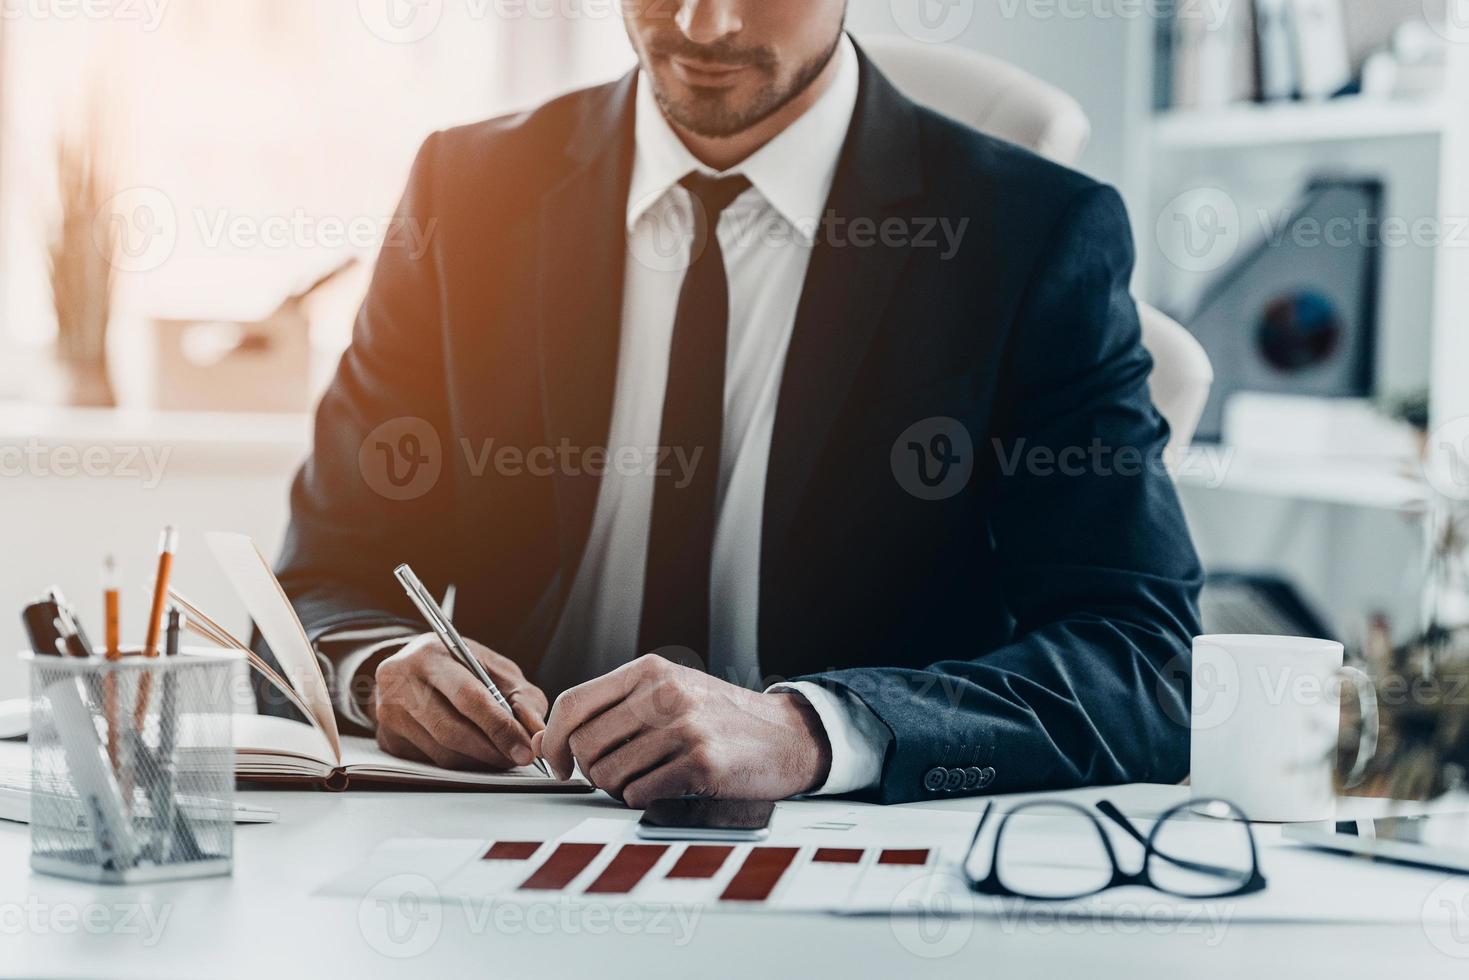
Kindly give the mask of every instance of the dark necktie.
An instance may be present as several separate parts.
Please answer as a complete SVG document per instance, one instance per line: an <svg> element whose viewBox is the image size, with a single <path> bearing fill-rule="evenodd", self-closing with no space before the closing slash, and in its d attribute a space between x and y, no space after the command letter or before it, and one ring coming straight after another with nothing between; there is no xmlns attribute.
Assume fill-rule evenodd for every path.
<svg viewBox="0 0 1469 980"><path fill-rule="evenodd" d="M690 265L682 287L672 337L668 377L659 444L693 463L691 479L671 453L656 477L638 652L646 654L668 646L687 647L709 662L711 568L723 434L725 378L730 297L724 258L717 234L720 215L752 184L742 175L718 179L692 173L680 182L693 195L694 227Z"/></svg>

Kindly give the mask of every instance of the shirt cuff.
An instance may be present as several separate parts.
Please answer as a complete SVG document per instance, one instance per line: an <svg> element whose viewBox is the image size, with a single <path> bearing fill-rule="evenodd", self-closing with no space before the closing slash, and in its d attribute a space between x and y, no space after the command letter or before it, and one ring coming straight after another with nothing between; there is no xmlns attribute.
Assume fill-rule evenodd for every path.
<svg viewBox="0 0 1469 980"><path fill-rule="evenodd" d="M318 639L317 659L323 662L323 669L335 709L344 719L368 731L375 731L376 727L355 695L357 674L368 664L397 650L416 635L410 630L389 627L369 630L346 630L336 633L329 633Z"/></svg>
<svg viewBox="0 0 1469 980"><path fill-rule="evenodd" d="M765 693L794 693L804 697L816 713L824 728L831 750L831 764L827 781L808 796L836 796L874 788L880 783L883 763L892 738L891 732L859 699L847 692L834 692L809 682L793 682L774 685Z"/></svg>

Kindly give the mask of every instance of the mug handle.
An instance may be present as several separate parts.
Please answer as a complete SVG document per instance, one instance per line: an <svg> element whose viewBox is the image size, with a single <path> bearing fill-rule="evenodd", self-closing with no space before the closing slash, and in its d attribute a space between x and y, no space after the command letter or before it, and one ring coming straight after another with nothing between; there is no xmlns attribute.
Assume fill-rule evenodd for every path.
<svg viewBox="0 0 1469 980"><path fill-rule="evenodd" d="M1365 776L1367 766L1376 755L1380 733L1379 708L1375 685L1367 674L1354 666L1343 666L1337 673L1341 677L1350 681L1357 692L1362 721L1362 729L1356 757L1343 787L1349 789L1360 786Z"/></svg>

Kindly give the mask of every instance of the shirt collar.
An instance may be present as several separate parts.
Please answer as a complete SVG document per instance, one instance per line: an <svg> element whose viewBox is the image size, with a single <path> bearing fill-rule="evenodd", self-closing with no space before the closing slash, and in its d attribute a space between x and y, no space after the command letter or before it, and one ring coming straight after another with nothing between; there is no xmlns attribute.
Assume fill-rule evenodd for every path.
<svg viewBox="0 0 1469 980"><path fill-rule="evenodd" d="M857 103L860 76L856 51L850 39L844 34L834 57L839 60L835 82L807 112L748 159L719 175L698 161L675 133L655 99L645 74L639 75L635 107L635 157L627 211L627 231L631 235L642 216L691 170L718 177L742 173L785 221L805 236L813 236L828 198Z"/></svg>

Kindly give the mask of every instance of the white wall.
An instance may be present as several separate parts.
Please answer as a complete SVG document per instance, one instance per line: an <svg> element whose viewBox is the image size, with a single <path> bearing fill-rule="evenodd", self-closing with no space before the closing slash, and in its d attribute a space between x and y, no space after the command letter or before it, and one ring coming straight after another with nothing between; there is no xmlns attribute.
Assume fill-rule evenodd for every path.
<svg viewBox="0 0 1469 980"><path fill-rule="evenodd" d="M1093 124L1094 136L1080 167L1095 177L1121 187L1126 197L1145 188L1137 126L1150 106L1151 69L1149 51L1154 23L1145 17L1095 16L1090 11L1110 5L1025 3L1020 0L851 0L849 24L859 41L863 33L946 36L963 26L951 43L1004 58L1068 92L1082 103ZM916 28L911 11L929 4L936 10L948 3L948 21L931 33ZM1082 9L1089 11L1085 17L1068 16L1061 8ZM894 10L904 10L901 23Z"/></svg>
<svg viewBox="0 0 1469 980"><path fill-rule="evenodd" d="M181 544L174 577L175 588L245 641L248 618L206 550L202 534L217 529L249 534L272 561L279 555L287 517L287 489L293 472L305 455L308 442L306 420L192 416L160 423L146 417L105 419L94 413L0 410L0 534L4 555L0 571L0 699L26 696L27 679L15 653L27 647L19 615L21 607L53 585L60 587L79 612L94 643L102 643L101 560L109 551L116 556L122 597L123 643L141 643L148 608L160 529L170 523L181 529Z"/></svg>

